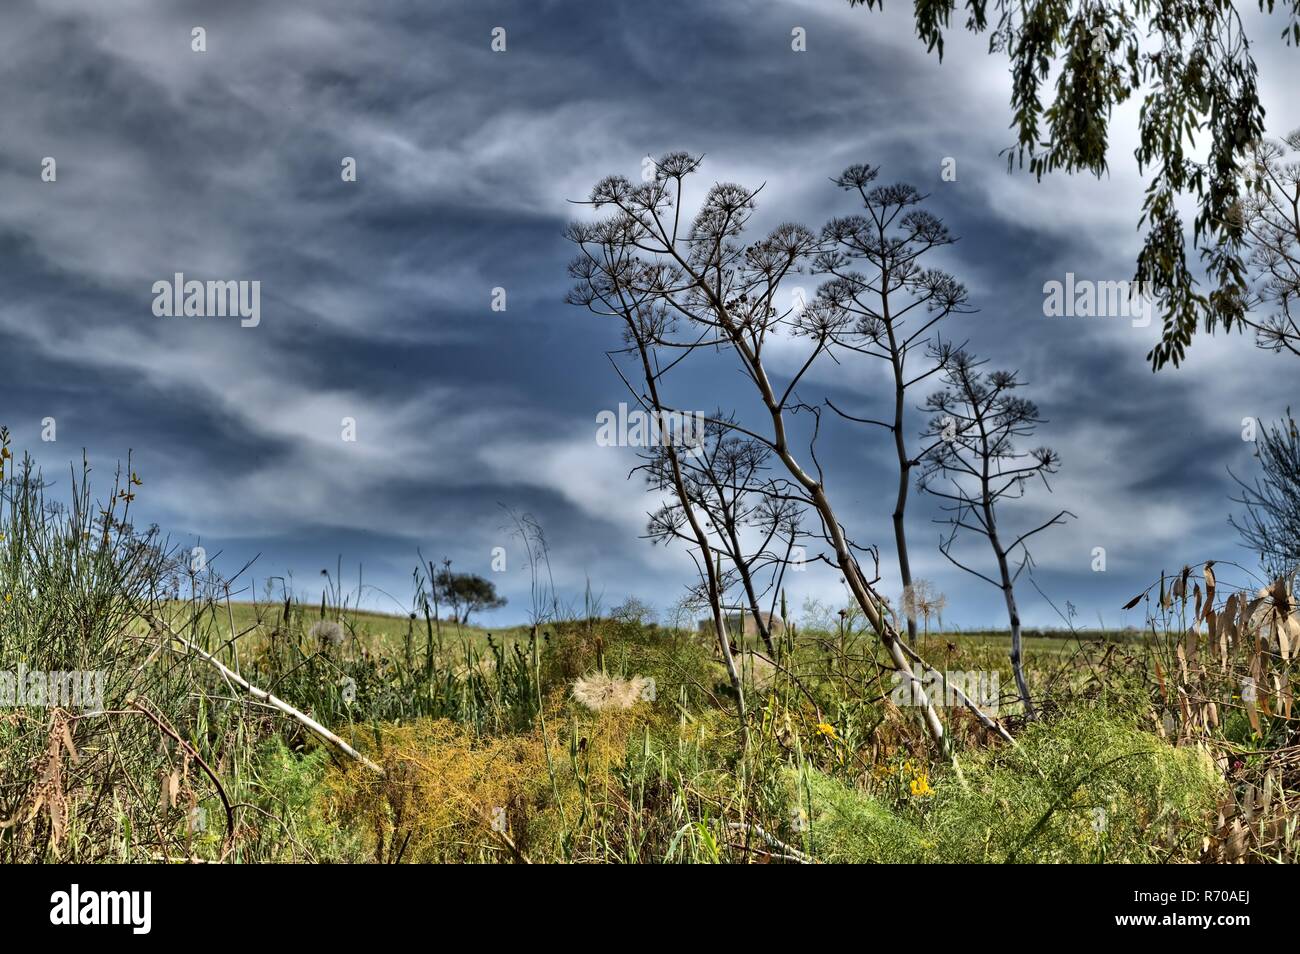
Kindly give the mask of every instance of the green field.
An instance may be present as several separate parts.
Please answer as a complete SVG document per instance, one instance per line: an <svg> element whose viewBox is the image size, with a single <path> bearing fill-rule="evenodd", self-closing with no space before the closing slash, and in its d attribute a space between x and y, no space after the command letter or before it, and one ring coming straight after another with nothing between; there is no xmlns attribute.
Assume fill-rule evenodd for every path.
<svg viewBox="0 0 1300 954"><path fill-rule="evenodd" d="M50 508L35 481L14 483L0 531L0 672L98 673L98 698L64 698L55 680L0 714L0 862L37 862L1133 862L1290 861L1298 851L1293 719L1296 667L1276 628L1292 624L1261 602L1218 591L1211 606L1223 639L1208 638L1209 614L1186 593L1157 605L1147 631L1026 633L1023 695L1011 671L1008 634L985 631L932 633L919 638L919 686L903 673L883 634L862 626L848 609L827 608L835 629L792 621L768 649L753 639L731 646L697 627L675 629L628 615L550 618L538 627L487 627L357 610L340 602L231 602L204 594L169 600L176 564L166 550L89 506Z"/></svg>

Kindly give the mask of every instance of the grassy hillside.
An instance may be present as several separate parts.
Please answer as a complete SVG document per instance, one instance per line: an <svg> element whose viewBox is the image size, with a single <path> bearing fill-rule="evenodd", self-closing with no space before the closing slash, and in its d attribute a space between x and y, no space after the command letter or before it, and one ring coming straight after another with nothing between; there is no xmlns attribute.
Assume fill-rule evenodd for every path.
<svg viewBox="0 0 1300 954"><path fill-rule="evenodd" d="M622 618L550 618L537 632L466 627L314 603L230 603L129 517L130 498L117 489L99 506L79 483L72 506L53 507L38 480L11 480L0 516L0 673L51 674L41 691L0 707L0 862L151 862L545 861L576 862L1158 862L1294 860L1297 851L1294 633L1300 628L1285 580L1261 595L1189 579L1147 595L1150 630L1138 633L1038 633L1029 637L1024 660L1037 717L1030 718L1011 677L1004 634L934 633L919 640L925 694L939 705L943 745L923 726L920 699L872 631L838 610L834 629L790 621L772 648L737 643L738 692L714 635ZM99 694L63 698L52 678L69 672L97 674Z"/></svg>

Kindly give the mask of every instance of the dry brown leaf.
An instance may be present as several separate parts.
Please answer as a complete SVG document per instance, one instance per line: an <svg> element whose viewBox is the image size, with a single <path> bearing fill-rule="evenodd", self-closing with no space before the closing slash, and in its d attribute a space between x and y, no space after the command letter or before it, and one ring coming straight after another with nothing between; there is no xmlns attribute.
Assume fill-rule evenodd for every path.
<svg viewBox="0 0 1300 954"><path fill-rule="evenodd" d="M1223 854L1221 860L1227 863L1235 863L1241 861L1246 855L1248 843L1248 831L1239 818L1233 818L1227 837L1223 841L1222 846Z"/></svg>
<svg viewBox="0 0 1300 954"><path fill-rule="evenodd" d="M1262 735L1260 719L1255 700L1254 695L1243 696L1243 699L1251 725L1257 735Z"/></svg>
<svg viewBox="0 0 1300 954"><path fill-rule="evenodd" d="M1258 608L1264 601L1262 597L1258 597L1249 601L1241 600L1241 616L1239 621L1238 632L1244 635L1251 631L1251 623Z"/></svg>
<svg viewBox="0 0 1300 954"><path fill-rule="evenodd" d="M80 756L74 744L68 721L65 719L59 718L58 723L62 745L66 750L71 761L75 765L80 763Z"/></svg>
<svg viewBox="0 0 1300 954"><path fill-rule="evenodd" d="M1282 616L1290 615L1291 605L1285 577L1279 577L1272 585L1269 595L1272 600L1275 611Z"/></svg>
<svg viewBox="0 0 1300 954"><path fill-rule="evenodd" d="M180 789L180 776L178 771L174 769L169 773L162 773L160 781L160 808L166 810L175 807Z"/></svg>
<svg viewBox="0 0 1300 954"><path fill-rule="evenodd" d="M1300 644L1300 618L1297 618L1297 614L1293 611L1281 621L1279 629L1279 646L1285 661L1290 662Z"/></svg>

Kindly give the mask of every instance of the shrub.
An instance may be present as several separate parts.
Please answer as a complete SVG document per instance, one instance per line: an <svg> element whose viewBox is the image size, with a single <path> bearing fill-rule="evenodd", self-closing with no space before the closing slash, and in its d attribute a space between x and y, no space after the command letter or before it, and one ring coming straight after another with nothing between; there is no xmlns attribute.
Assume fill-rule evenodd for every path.
<svg viewBox="0 0 1300 954"><path fill-rule="evenodd" d="M1075 708L1050 721L1030 724L1016 745L978 754L963 770L964 782L953 774L945 779L927 816L927 829L934 841L934 860L953 861L1085 862L1110 861L1136 863L1195 858L1222 789L1222 780L1203 748L1176 748L1139 728L1125 713L1101 709Z"/></svg>
<svg viewBox="0 0 1300 954"><path fill-rule="evenodd" d="M170 564L153 531L137 534L128 521L135 479L119 481L106 501L92 499L84 470L79 480L74 472L70 499L66 504L47 499L43 480L29 459L13 475L5 474L9 458L7 433L0 431L0 488L0 669L13 690L18 674L72 674L91 693L78 701L17 696L0 707L0 862L132 860L183 849L182 818L203 799L196 764L161 727L184 724L191 712L186 675L150 661L158 653L158 640L139 626L139 609L155 602Z"/></svg>
<svg viewBox="0 0 1300 954"><path fill-rule="evenodd" d="M263 862L312 863L346 863L365 860L361 840L357 833L340 827L328 811L321 792L330 768L330 753L322 747L302 756L290 750L280 738L274 738L262 747L250 769L249 800L256 811L243 820L253 829L248 836L248 844L241 848L241 858Z"/></svg>
<svg viewBox="0 0 1300 954"><path fill-rule="evenodd" d="M828 863L906 863L920 860L924 854L921 837L916 825L868 794L809 767L802 773L794 773L797 792L792 813L802 810L807 821L807 846L816 860Z"/></svg>
<svg viewBox="0 0 1300 954"><path fill-rule="evenodd" d="M589 719L567 721L553 708L545 738L540 730L516 735L476 736L469 727L446 720L421 720L406 726L387 725L379 729L375 757L386 773L382 778L357 765L330 775L330 810L345 824L367 833L367 843L376 861L436 862L502 860L533 854L551 861L571 853L574 842L601 816L606 797L618 784L613 772L626 761L629 737L647 720L644 706L639 710L610 710Z"/></svg>
<svg viewBox="0 0 1300 954"><path fill-rule="evenodd" d="M1223 784L1203 749L1176 748L1139 729L1121 713L1076 708L1052 720L1030 724L1015 746L977 753L932 783L920 768L904 770L891 766L877 771L868 791L809 768L790 775L796 806L806 806L809 848L819 861L883 863L938 862L1153 862L1196 859Z"/></svg>

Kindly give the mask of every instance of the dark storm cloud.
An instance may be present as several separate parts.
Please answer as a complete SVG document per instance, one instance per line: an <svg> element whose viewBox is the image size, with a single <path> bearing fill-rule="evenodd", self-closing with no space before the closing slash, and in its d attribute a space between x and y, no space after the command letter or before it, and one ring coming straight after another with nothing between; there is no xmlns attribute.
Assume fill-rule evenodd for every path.
<svg viewBox="0 0 1300 954"><path fill-rule="evenodd" d="M611 603L630 593L667 605L690 574L682 555L638 540L649 508L631 453L594 446L595 413L628 399L603 353L619 342L614 328L562 303L570 251L560 233L593 182L609 172L637 176L642 156L679 148L708 154L701 178L766 183L757 223L796 219L812 226L855 209L827 180L850 162L869 161L931 193L932 206L963 239L941 262L969 286L980 314L962 319L959 335L998 364L1022 368L1051 423L1041 433L1067 460L1054 498L1035 499L1015 521L1064 505L1080 518L1042 541L1038 579L1048 593L1117 622L1116 607L1164 566L1239 552L1226 523L1227 465L1249 469L1240 418L1276 415L1288 401L1288 372L1241 341L1198 342L1188 369L1152 376L1143 358L1156 333L1111 322L1042 317L1042 283L1070 272L1101 281L1129 278L1138 241L1133 225L1141 186L1119 141L1111 179L1033 181L1007 172L998 150L1008 144L1005 73L976 39L953 38L943 65L925 55L899 11L873 15L838 2L687 4L170 3L52 0L6 5L0 36L0 243L8 280L2 309L4 420L50 472L62 473L85 446L102 472L130 449L144 477L140 511L186 547L199 540L231 570L258 553L257 580L291 574L307 596L338 556L378 591L406 600L416 548L486 573L492 546L510 545L506 507L535 513L547 528L558 578L571 599L590 581ZM837 426L822 451L860 541L887 543L888 477L879 439ZM193 278L260 280L262 323L154 318L151 285L180 271ZM917 500L918 571L949 591L957 623L996 623L997 595L963 578L931 550L933 508ZM702 370L673 381L683 405L709 408L742 400L723 376ZM879 377L828 367L816 386L862 407L884 394ZM526 576L516 558L503 579L515 619L526 601ZM1050 622L1052 610L1035 596L1024 601L1030 622ZM836 580L808 574L807 595L835 594ZM58 159L58 183L38 181L42 156ZM39 442L40 420L58 419L58 444ZM808 53L790 52L791 27L808 29ZM340 182L341 157L357 158L359 182ZM1107 547L1108 573L1090 572L1092 547ZM358 443L340 441L340 418L357 419ZM191 27L207 29L208 53L190 51ZM490 52L493 27L507 28L508 53ZM957 158L957 182L939 180L942 158ZM509 294L506 313L488 307L496 286Z"/></svg>

